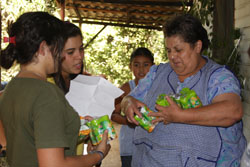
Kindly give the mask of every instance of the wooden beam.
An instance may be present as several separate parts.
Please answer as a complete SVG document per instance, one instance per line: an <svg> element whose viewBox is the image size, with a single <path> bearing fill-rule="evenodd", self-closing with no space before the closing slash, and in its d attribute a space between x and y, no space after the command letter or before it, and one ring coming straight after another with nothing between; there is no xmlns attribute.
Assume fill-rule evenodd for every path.
<svg viewBox="0 0 250 167"><path fill-rule="evenodd" d="M90 0L66 0L66 8L68 11L70 18L74 18L78 19L73 22L82 23L93 24L106 25L128 27L132 27L152 29L156 29L160 30L165 21L174 15L178 13L183 13L183 6L193 6L193 0L143 0ZM78 9L78 15L76 9Z"/></svg>
<svg viewBox="0 0 250 167"><path fill-rule="evenodd" d="M125 9L129 7L131 11L132 10L138 10L155 11L162 12L166 11L179 12L183 10L183 6L174 7L164 6L153 6L137 5L132 5L116 4L112 4L113 9L114 8L123 8ZM78 1L74 1L74 3L80 5L79 7L78 5L79 9L81 5L82 6L90 6L94 4L94 6L102 6L104 8L110 8L110 6L111 4L106 3L94 2L84 1L80 1L76 0ZM65 6L70 6L71 4L69 3ZM87 8L90 9L92 8Z"/></svg>
<svg viewBox="0 0 250 167"><path fill-rule="evenodd" d="M161 31L162 29L162 27L160 26L152 26L154 25L150 26L136 25L129 24L113 23L107 22L103 22L89 21L85 21L73 20L74 23L79 23L79 22L87 24L95 24L100 25L115 26L125 27L132 28L136 28L149 29L153 29Z"/></svg>
<svg viewBox="0 0 250 167"><path fill-rule="evenodd" d="M75 12L79 19L80 20L82 20L82 18L80 13L78 9L79 9L77 6L74 2L74 0L73 1L73 8ZM80 24L80 23L79 22L79 24Z"/></svg>
<svg viewBox="0 0 250 167"><path fill-rule="evenodd" d="M58 4L59 2L60 10L60 16L62 21L64 21L65 17L65 1L63 0L57 0Z"/></svg>
<svg viewBox="0 0 250 167"><path fill-rule="evenodd" d="M85 11L99 12L102 13L109 13L118 14L127 15L127 12L123 11L125 12L122 11L112 10L94 9L91 9L82 7L78 7L78 9ZM164 17L167 15L165 14L159 14L145 13L133 12L128 13L131 15L140 16L158 17ZM71 6L66 6L67 9L75 9L75 7ZM180 11L174 11L177 12L182 12Z"/></svg>
<svg viewBox="0 0 250 167"><path fill-rule="evenodd" d="M96 17L93 19L89 18L85 18L81 20L74 20L78 22L85 21L91 21L101 23L112 23L117 24L115 23L124 24L137 24L145 26L155 26L162 25L169 17L170 19L170 16L166 16L165 19L158 20L160 19L151 20L141 19L133 18L131 19L130 17L130 23L127 23L127 18L111 18L105 17L104 19L101 15L100 17ZM74 16L69 16L74 19L78 19L78 17Z"/></svg>
<svg viewBox="0 0 250 167"><path fill-rule="evenodd" d="M182 5L188 6L192 6L193 4L193 0L188 0L184 1L180 0L176 1L170 0L166 1L166 0L165 1L161 0L160 1L154 0L156 1L150 0L152 1L148 0L144 1L138 0L93 0L89 1L89 2L99 2L103 3L120 4L124 4L141 5L151 5L168 6L184 6ZM77 1L74 2L82 2L79 0ZM88 2L88 1L86 1L84 2Z"/></svg>
<svg viewBox="0 0 250 167"><path fill-rule="evenodd" d="M92 43L97 36L108 26L106 25L104 25L102 29L88 42L84 47L85 50L91 42Z"/></svg>

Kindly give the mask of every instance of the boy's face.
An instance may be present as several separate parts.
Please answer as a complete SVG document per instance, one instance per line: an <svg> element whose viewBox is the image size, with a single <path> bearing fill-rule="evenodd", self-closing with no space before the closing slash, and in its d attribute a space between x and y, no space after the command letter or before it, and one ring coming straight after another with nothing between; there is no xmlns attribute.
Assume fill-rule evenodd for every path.
<svg viewBox="0 0 250 167"><path fill-rule="evenodd" d="M134 75L136 80L140 80L140 79L144 78L149 71L151 66L153 65L150 59L149 58L142 55L143 56L137 56L133 59L131 65L130 63L130 68Z"/></svg>

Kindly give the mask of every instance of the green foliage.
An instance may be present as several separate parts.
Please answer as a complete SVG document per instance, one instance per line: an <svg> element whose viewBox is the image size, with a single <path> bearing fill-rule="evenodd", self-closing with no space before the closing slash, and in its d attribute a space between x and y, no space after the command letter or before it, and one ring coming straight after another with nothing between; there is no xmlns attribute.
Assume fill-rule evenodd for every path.
<svg viewBox="0 0 250 167"><path fill-rule="evenodd" d="M214 5L214 1L216 0L196 0L196 1L193 5L190 10L186 9L186 12L191 14L197 17L201 20L202 24L208 26L208 27L212 26L211 23L211 18L213 17Z"/></svg>
<svg viewBox="0 0 250 167"><path fill-rule="evenodd" d="M129 63L130 53L138 47L146 47L150 49L153 53L155 58L155 63L158 64L161 62L167 61L164 45L163 33L161 31L141 29L130 28L114 27L108 26L104 31L100 33L96 39L86 48L85 52L86 68L90 73L95 74L102 74L106 75L108 79L116 85L120 85L131 79L132 79L132 74L129 68ZM28 11L47 11L56 15L57 15L55 5L53 0L2 0L2 22L3 32L2 36L7 36L6 32L7 24L8 22L13 21L21 14ZM82 31L84 38L84 44L87 44L98 32L102 27L97 25L88 25L82 24ZM7 71L2 70L2 81L8 81L16 74L19 67L17 66ZM2 44L3 49L7 44ZM68 17L66 20L70 20Z"/></svg>
<svg viewBox="0 0 250 167"><path fill-rule="evenodd" d="M214 2L216 0L196 0L196 1L191 8L190 10L186 9L185 12L197 17L198 18L199 18L201 22L208 32L208 35L211 42L213 39L213 34L212 29L213 31L213 26L212 22L213 20ZM205 53L202 54L209 56L211 59L212 55L213 44L211 44L209 49L203 52Z"/></svg>
<svg viewBox="0 0 250 167"><path fill-rule="evenodd" d="M108 78L112 82L117 85L120 85L129 80L132 79L132 74L129 68L129 62L131 53L138 47L146 47L150 49L153 53L155 58L155 63L157 64L166 60L164 49L163 41L163 33L159 31L151 30L130 28L118 27L107 27L93 43L86 49L85 53L86 61L86 65L87 71L97 74L105 74ZM88 35L84 35L85 38Z"/></svg>
<svg viewBox="0 0 250 167"><path fill-rule="evenodd" d="M1 36L4 37L8 37L7 31L8 27L9 23L10 24L18 18L22 13L30 11L46 11L50 13L52 13L56 11L55 5L55 1L53 0L1 0L1 4L2 26L2 32ZM1 77L2 81L9 81L12 77L16 75L18 70L19 70L19 66L17 65L15 66L14 66L10 69L9 70L1 69ZM4 48L8 45L6 43L2 43L2 48Z"/></svg>

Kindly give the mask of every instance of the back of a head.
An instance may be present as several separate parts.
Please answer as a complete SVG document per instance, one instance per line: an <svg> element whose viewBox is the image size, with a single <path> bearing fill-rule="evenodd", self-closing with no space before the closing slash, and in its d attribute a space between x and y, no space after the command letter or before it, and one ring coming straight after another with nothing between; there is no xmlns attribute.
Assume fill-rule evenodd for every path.
<svg viewBox="0 0 250 167"><path fill-rule="evenodd" d="M203 41L202 42L202 51L208 48L209 42L209 41L206 29L203 27L199 19L189 14L184 14L186 15L181 15L176 17L165 25L164 30L163 28L166 37L177 36L178 36L182 37L184 41L192 45L193 46L199 40Z"/></svg>
<svg viewBox="0 0 250 167"><path fill-rule="evenodd" d="M64 34L66 38L67 39L71 37L74 37L79 35L79 36L83 37L81 31L79 27L74 24L67 21L65 22L64 23Z"/></svg>
<svg viewBox="0 0 250 167"><path fill-rule="evenodd" d="M152 52L148 49L143 47L140 47L138 48L132 52L130 59L130 63L132 63L133 59L138 56L143 56L149 58L153 65L154 63L154 57Z"/></svg>
<svg viewBox="0 0 250 167"><path fill-rule="evenodd" d="M36 52L37 52L42 41L45 41L50 48L52 53L53 57L59 61L60 55L64 45L65 39L63 35L63 22L57 18L45 12L28 12L23 14L12 24L10 26L8 30L9 37L14 37L16 43L10 43L1 53L1 66L6 69L10 68L15 60L17 63L24 64L31 62Z"/></svg>

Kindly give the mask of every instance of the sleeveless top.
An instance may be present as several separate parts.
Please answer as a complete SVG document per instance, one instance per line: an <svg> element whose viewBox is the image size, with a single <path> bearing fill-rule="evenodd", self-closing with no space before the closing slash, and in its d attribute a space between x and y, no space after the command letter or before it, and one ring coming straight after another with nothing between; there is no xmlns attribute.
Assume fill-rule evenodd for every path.
<svg viewBox="0 0 250 167"><path fill-rule="evenodd" d="M134 130L136 129L130 127L127 125L122 125L120 131L119 139L120 145L120 156L132 156L132 148L133 142L132 144L134 134ZM129 82L130 90L133 90L136 86L135 82L133 81L135 80L130 80Z"/></svg>
<svg viewBox="0 0 250 167"><path fill-rule="evenodd" d="M175 167L184 166L190 167L196 166L205 167L213 167L217 166L224 167L239 166L241 156L246 146L246 140L243 134L242 127L242 121L241 121L229 127L225 128L221 127L213 127L176 123L172 123L165 125L161 123L158 124L152 133L149 133L140 127L136 127L134 135L135 153L134 151L132 165L133 167L142 166L146 167L153 166L163 166L170 167L177 166ZM161 64L157 67L157 71L155 77L149 90L143 99L143 102L152 110L156 112L155 107L155 102L158 95L162 93L177 93L179 81L178 77L169 64ZM209 81L212 74L217 70L225 67L217 64L207 58L207 63L200 71L193 75L183 87L187 87L195 91L200 98L203 105L208 105L209 101L207 97L207 90Z"/></svg>

